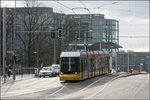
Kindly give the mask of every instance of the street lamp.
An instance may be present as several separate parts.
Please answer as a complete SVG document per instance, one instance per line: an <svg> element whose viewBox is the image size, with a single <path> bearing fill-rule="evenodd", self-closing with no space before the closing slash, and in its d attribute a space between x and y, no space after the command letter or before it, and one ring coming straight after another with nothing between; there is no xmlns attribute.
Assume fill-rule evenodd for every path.
<svg viewBox="0 0 150 100"><path fill-rule="evenodd" d="M88 45L86 39L87 41L87 35L85 35L89 32L92 32L94 30L89 30L89 31L84 33L84 50L87 51L87 47Z"/></svg>
<svg viewBox="0 0 150 100"><path fill-rule="evenodd" d="M130 54L132 54L132 52L128 52L128 74L130 69L129 66L130 61L129 63L130 60L130 56L129 58Z"/></svg>
<svg viewBox="0 0 150 100"><path fill-rule="evenodd" d="M38 66L38 52L34 52L35 55L36 53L36 58L37 68Z"/></svg>
<svg viewBox="0 0 150 100"><path fill-rule="evenodd" d="M129 72L129 52L128 54L128 74Z"/></svg>
<svg viewBox="0 0 150 100"><path fill-rule="evenodd" d="M147 71L150 72L150 67L149 69L150 65L149 67L150 63L150 61L149 56L146 56L147 62L146 60L147 64Z"/></svg>
<svg viewBox="0 0 150 100"><path fill-rule="evenodd" d="M140 65L140 71L142 71L142 70L144 59L141 59L142 64L141 62Z"/></svg>

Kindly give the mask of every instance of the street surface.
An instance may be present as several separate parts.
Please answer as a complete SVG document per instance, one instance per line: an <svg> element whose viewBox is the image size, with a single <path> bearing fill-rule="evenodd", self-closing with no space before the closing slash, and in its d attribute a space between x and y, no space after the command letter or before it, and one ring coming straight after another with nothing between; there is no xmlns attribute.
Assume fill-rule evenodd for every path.
<svg viewBox="0 0 150 100"><path fill-rule="evenodd" d="M34 77L29 79L19 80L14 82L8 83L1 83L1 99L42 99L40 100L49 99L76 99L145 99L150 99L149 92L149 74L140 74L136 75L133 75L125 77L122 77L118 75L106 75L100 76L86 80L79 82L64 82L59 81L59 77L34 78Z"/></svg>

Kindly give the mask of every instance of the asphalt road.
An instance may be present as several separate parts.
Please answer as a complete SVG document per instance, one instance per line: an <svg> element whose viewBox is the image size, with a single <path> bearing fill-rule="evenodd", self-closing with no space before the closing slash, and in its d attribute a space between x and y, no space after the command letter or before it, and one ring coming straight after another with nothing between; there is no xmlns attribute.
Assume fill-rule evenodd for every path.
<svg viewBox="0 0 150 100"><path fill-rule="evenodd" d="M140 75L135 75L124 77L117 76L111 75L106 75L100 76L86 80L79 82L60 82L58 77L44 78L34 78L13 82L15 83L8 84L4 84L1 88L1 99L42 99L40 100L49 99L75 99L150 99L149 92L149 74L138 74Z"/></svg>

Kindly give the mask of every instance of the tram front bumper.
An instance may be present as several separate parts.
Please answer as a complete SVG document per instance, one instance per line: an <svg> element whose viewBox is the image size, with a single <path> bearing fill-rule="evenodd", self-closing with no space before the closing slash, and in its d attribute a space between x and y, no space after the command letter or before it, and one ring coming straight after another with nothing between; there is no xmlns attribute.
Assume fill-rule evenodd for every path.
<svg viewBox="0 0 150 100"><path fill-rule="evenodd" d="M67 81L72 80L81 80L81 77L80 76L82 75L78 74L60 74L60 79L61 81L65 80L69 80Z"/></svg>

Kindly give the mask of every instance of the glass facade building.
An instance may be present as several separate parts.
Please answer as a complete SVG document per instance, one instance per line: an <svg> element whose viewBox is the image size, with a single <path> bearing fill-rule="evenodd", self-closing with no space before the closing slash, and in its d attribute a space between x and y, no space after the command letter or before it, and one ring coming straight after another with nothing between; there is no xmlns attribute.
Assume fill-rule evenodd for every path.
<svg viewBox="0 0 150 100"><path fill-rule="evenodd" d="M84 48L84 42L86 38L86 42L88 45L88 50L107 50L111 52L114 52L116 49L122 47L120 46L119 45L119 21L112 19L105 19L103 14L78 14L73 15L67 15L68 19L68 21L67 21L69 24L70 25L68 33L69 33L69 42L72 50L83 50Z"/></svg>

